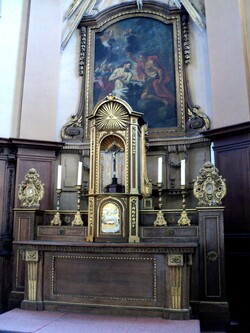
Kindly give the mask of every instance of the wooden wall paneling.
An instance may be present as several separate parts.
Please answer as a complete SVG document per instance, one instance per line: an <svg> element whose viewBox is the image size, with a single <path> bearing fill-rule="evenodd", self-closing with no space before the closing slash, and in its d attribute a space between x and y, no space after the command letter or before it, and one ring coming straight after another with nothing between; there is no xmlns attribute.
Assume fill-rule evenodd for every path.
<svg viewBox="0 0 250 333"><path fill-rule="evenodd" d="M241 124L215 130L208 131L204 134L214 142L215 160L215 166L219 169L219 173L226 179L227 193L223 200L223 204L225 207L224 218L225 216L225 234L234 233L250 233L250 167L250 122Z"/></svg>
<svg viewBox="0 0 250 333"><path fill-rule="evenodd" d="M44 216L44 211L33 209L27 209L29 210L21 209L15 209L14 216L13 241L32 240L36 239L37 226L43 224ZM9 301L9 308L13 308L19 306L24 296L25 284L25 269L24 252L18 249L14 248L13 251L14 258L13 263L13 273L12 290L10 294Z"/></svg>
<svg viewBox="0 0 250 333"><path fill-rule="evenodd" d="M8 309L8 294L11 290L12 258L12 238L13 216L13 210L15 187L15 149L11 145L8 139L0 139L0 211L0 313Z"/></svg>
<svg viewBox="0 0 250 333"><path fill-rule="evenodd" d="M247 268L247 264L250 260L250 165L250 134L245 132L215 141L215 152L216 164L226 179L227 189L227 195L224 200L225 208L225 234L226 278L227 293L230 307L231 319L237 321L242 322L247 321L249 316L248 311L248 307L250 296L250 288L249 286L250 274Z"/></svg>
<svg viewBox="0 0 250 333"><path fill-rule="evenodd" d="M249 321L249 309L250 289L249 284L250 278L250 274L247 266L250 260L250 159L250 122L208 131L204 134L214 142L215 158L215 164L223 178L226 178L227 192L226 197L222 200L225 207L224 220L225 242L225 261L226 283L226 290L227 298L229 303L231 320L238 321Z"/></svg>
<svg viewBox="0 0 250 333"><path fill-rule="evenodd" d="M204 322L218 321L225 324L229 324L229 308L225 291L225 273L224 250L224 220L223 215L224 207L197 207L199 226L199 242L200 272L199 305L200 319Z"/></svg>
<svg viewBox="0 0 250 333"><path fill-rule="evenodd" d="M247 146L238 145L230 148L228 146L226 150L216 150L216 166L219 168L220 172L226 180L227 190L227 194L223 201L226 208L225 211L225 230L226 234L231 233L250 233L250 204L249 206L250 198L250 146L248 142Z"/></svg>
<svg viewBox="0 0 250 333"><path fill-rule="evenodd" d="M64 143L56 142L36 141L16 139L17 140L12 139L13 143L17 146L17 161L16 182L16 186L15 207L18 208L20 207L20 202L17 195L18 185L21 184L25 176L31 168L35 168L40 177L41 182L44 183L44 190L45 192L44 197L41 201L40 205L40 209L43 210L52 208L55 189L55 182L54 178L55 170L55 161L59 152Z"/></svg>

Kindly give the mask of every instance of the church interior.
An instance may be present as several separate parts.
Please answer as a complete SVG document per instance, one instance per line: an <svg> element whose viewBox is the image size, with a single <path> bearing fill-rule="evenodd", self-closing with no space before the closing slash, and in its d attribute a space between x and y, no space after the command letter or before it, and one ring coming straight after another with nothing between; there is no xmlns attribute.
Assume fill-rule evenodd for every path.
<svg viewBox="0 0 250 333"><path fill-rule="evenodd" d="M149 317L180 321L199 320L203 332L249 332L250 275L247 264L250 257L250 2L246 0L78 0L34 1L19 0L14 2L0 1L1 53L0 176L0 332L2 315L13 309L32 311L64 311L72 313Z"/></svg>

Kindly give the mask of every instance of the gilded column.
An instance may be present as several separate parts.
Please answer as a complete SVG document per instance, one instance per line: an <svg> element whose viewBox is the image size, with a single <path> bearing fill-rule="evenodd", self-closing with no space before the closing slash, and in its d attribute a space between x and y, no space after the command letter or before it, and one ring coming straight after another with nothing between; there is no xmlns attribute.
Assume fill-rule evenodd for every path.
<svg viewBox="0 0 250 333"><path fill-rule="evenodd" d="M27 273L28 275L27 280L28 278L27 291L28 301L36 301L37 299L37 290L38 270L38 262L39 260L38 251L34 250L30 251L31 250L26 250L25 256L25 260L27 263Z"/></svg>
<svg viewBox="0 0 250 333"><path fill-rule="evenodd" d="M183 254L172 254L168 256L168 264L170 272L169 278L171 294L171 303L170 305L171 309L181 309L182 289L182 280L183 260Z"/></svg>

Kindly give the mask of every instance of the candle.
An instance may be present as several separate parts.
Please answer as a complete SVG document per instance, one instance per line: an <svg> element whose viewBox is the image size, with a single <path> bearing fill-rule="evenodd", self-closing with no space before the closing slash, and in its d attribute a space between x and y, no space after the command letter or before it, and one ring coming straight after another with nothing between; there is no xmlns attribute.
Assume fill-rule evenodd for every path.
<svg viewBox="0 0 250 333"><path fill-rule="evenodd" d="M214 165L215 165L215 161L214 150L214 143L212 142L210 146L210 162Z"/></svg>
<svg viewBox="0 0 250 333"><path fill-rule="evenodd" d="M181 185L184 186L185 184L185 159L181 160Z"/></svg>
<svg viewBox="0 0 250 333"><path fill-rule="evenodd" d="M57 189L61 189L62 187L62 165L58 165L57 181Z"/></svg>
<svg viewBox="0 0 250 333"><path fill-rule="evenodd" d="M158 157L158 183L162 183L162 157Z"/></svg>
<svg viewBox="0 0 250 333"><path fill-rule="evenodd" d="M78 170L77 181L77 185L80 185L81 187L82 183L81 185L82 181L82 162L79 162L78 165Z"/></svg>

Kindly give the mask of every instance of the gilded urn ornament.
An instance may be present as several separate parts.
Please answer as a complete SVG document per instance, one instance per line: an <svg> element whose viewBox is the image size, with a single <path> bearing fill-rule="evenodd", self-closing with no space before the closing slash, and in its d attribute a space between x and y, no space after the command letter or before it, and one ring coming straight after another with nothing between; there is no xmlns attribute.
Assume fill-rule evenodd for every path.
<svg viewBox="0 0 250 333"><path fill-rule="evenodd" d="M40 204L40 202L42 199L44 195L44 184L41 183L39 173L38 175L37 171L33 168L28 171L24 178L24 180L20 185L19 183L18 196L19 200L20 199L22 208L39 208Z"/></svg>
<svg viewBox="0 0 250 333"><path fill-rule="evenodd" d="M198 205L213 206L220 205L222 200L226 194L226 187L225 180L219 175L219 171L211 162L206 162L200 170L199 175L196 179L194 185L194 196L199 200Z"/></svg>

